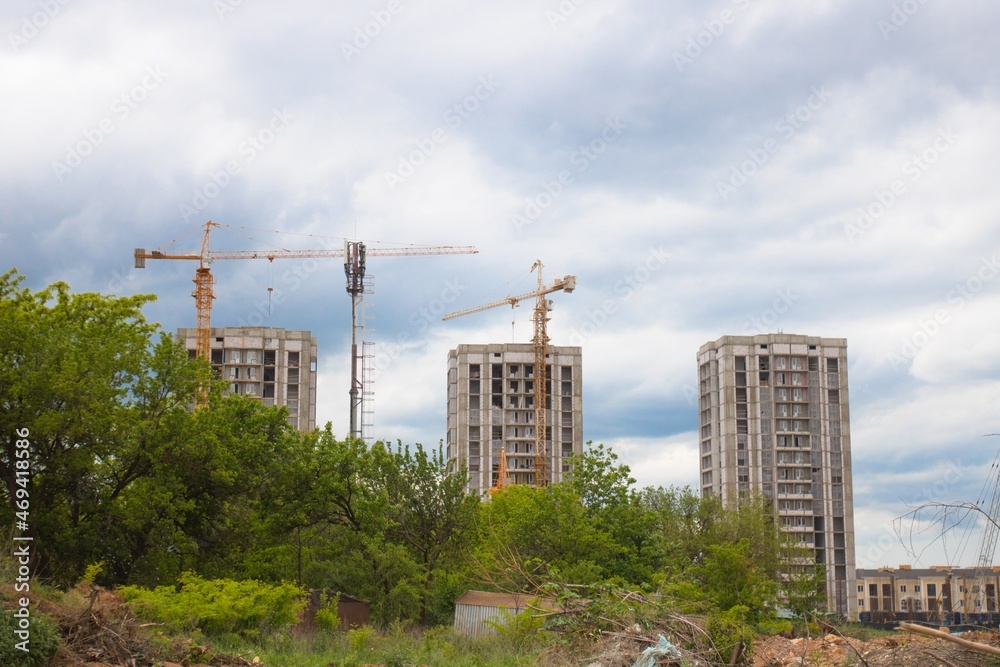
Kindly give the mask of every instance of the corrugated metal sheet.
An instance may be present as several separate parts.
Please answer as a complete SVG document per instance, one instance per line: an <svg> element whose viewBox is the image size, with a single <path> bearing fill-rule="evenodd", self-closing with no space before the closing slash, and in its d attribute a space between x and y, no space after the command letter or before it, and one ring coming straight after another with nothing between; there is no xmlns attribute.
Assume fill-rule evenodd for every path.
<svg viewBox="0 0 1000 667"><path fill-rule="evenodd" d="M496 630L486 623L487 621L498 622L503 618L500 607L493 607L462 604L456 604L454 626L457 631L466 636L479 636L496 634Z"/></svg>
<svg viewBox="0 0 1000 667"><path fill-rule="evenodd" d="M456 600L454 626L457 631L468 636L478 636L496 634L496 630L486 622L501 622L505 616L504 612L517 614L526 610L530 603L533 607L552 608L552 600L536 598L528 595L514 595L502 593L494 593L479 591L469 591Z"/></svg>

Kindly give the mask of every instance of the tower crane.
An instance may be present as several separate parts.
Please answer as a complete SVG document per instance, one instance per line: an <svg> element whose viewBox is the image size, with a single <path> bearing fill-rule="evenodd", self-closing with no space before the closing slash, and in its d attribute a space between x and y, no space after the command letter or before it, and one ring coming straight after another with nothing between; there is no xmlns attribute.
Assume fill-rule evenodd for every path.
<svg viewBox="0 0 1000 667"><path fill-rule="evenodd" d="M547 331L547 324L552 306L546 295L558 291L573 292L576 285L576 276L567 275L560 279L555 279L551 285L546 286L543 281L543 263L537 259L531 268L532 272L537 269L537 287L533 291L447 314L441 320L447 320L483 311L505 305L516 307L520 301L535 297L536 303L533 314L533 337L535 364L534 404L535 412L535 443L534 447L535 459L535 486L545 486L548 478L548 464L546 446L546 387L547 383L546 366L547 347L549 342ZM505 484L504 480L498 476L498 484ZM500 461L505 464L505 451Z"/></svg>
<svg viewBox="0 0 1000 667"><path fill-rule="evenodd" d="M986 581L989 572L991 574L1000 530L1000 514L1000 453L999 451L990 467L990 476L982 492L977 506L985 515L975 573L975 581L973 589L976 599L981 595L983 603L980 612L996 612L997 592L994 588L992 597L987 595ZM1000 434L988 434L983 437L996 436ZM986 494L989 488L988 506ZM990 490L990 481L993 485Z"/></svg>
<svg viewBox="0 0 1000 667"><path fill-rule="evenodd" d="M347 279L347 292L352 296L352 347L350 403L350 432L352 437L360 437L359 415L362 398L358 369L359 359L356 336L358 308L363 288L367 256L408 256L466 254L479 253L475 246L430 246L412 245L396 248L366 248L365 243L345 240L343 249L284 249L219 251L210 249L210 235L212 228L223 226L208 220L205 224L200 252L170 253L155 249L136 248L134 252L135 268L145 268L146 260L186 260L199 262L194 277L195 288L192 294L196 303L196 356L206 360L210 358L211 304L215 298L213 287L216 281L211 272L211 264L217 260L267 259L270 263L277 259L321 258L344 258L344 268ZM203 407L207 401L207 388L201 388L195 404Z"/></svg>

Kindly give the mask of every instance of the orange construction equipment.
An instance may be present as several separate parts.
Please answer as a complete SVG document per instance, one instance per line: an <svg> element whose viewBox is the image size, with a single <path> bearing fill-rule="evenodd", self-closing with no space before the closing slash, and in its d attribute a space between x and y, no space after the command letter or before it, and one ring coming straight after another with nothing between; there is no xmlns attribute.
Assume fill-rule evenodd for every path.
<svg viewBox="0 0 1000 667"><path fill-rule="evenodd" d="M576 276L568 275L556 280L549 286L544 285L542 273L543 265L540 259L535 261L530 270L537 270L537 288L531 292L502 299L475 307L447 314L442 319L447 320L505 305L515 306L524 299L537 298L533 314L535 365L535 397L534 401L535 413L535 486L545 486L548 481L548 457L546 445L547 419L547 386L546 359L549 340L547 333L547 324L552 306L550 301L544 296L557 291L573 292L576 285ZM502 449L501 464L506 465L505 453Z"/></svg>
<svg viewBox="0 0 1000 667"><path fill-rule="evenodd" d="M359 404L358 355L355 337L357 308L362 290L366 256L411 256L479 253L475 246L430 246L410 245L394 248L366 248L365 243L345 241L343 249L282 249L218 251L210 249L210 233L213 227L222 227L218 222L206 221L204 229L200 252L170 253L155 249L147 252L143 247L134 250L135 268L145 268L146 259L165 260L191 260L199 262L194 279L195 288L192 294L196 302L197 317L196 332L196 356L209 361L212 302L215 298L213 287L216 278L211 274L211 264L217 260L266 259L333 258L343 257L348 281L347 290L352 296L352 378L350 415L352 436L359 437L358 412ZM207 392L203 389L199 394L197 405L204 406L207 400Z"/></svg>
<svg viewBox="0 0 1000 667"><path fill-rule="evenodd" d="M498 473L497 478L493 486L489 489L488 493L492 495L513 484L512 480L509 474L505 448L501 447L499 456Z"/></svg>

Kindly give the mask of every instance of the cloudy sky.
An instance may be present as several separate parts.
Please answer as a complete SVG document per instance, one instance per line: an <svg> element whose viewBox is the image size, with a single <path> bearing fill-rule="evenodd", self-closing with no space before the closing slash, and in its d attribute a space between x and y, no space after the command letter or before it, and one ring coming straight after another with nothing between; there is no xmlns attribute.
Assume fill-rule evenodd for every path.
<svg viewBox="0 0 1000 667"><path fill-rule="evenodd" d="M477 246L478 255L371 258L368 338L376 342L375 433L380 437L434 445L444 437L447 351L458 344L530 340L530 304L441 322L440 314L533 289L532 262L543 261L545 279L575 274L578 290L553 295L552 343L584 346L585 438L614 446L642 485L697 485L695 357L698 346L723 335L782 331L848 339L858 565L974 563L979 547L959 529L942 543L931 521L917 525L918 560L896 540L892 521L924 501L977 500L992 480L1000 430L1000 303L997 157L1000 153L1000 5L990 1L856 0L780 3L761 0L418 2L386 0L345 3L209 0L150 4L108 0L11 0L0 11L0 268L18 267L34 289L64 279L77 291L158 294L146 314L168 330L194 325L193 262L150 261L144 271L131 268L134 247L194 250L205 220L221 223L211 238L216 250L339 247L346 236L379 248L409 244ZM257 324L314 331L321 346L318 421L347 431L350 303L337 260L218 261L214 325Z"/></svg>

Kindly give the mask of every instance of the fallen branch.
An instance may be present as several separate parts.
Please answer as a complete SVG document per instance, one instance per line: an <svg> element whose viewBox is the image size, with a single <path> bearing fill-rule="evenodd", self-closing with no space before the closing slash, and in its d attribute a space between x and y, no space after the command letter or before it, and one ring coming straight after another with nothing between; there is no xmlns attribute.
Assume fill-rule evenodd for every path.
<svg viewBox="0 0 1000 667"><path fill-rule="evenodd" d="M903 630L950 641L970 650L996 656L1000 656L1000 648L963 639L941 631L909 623L900 623L899 628Z"/></svg>
<svg viewBox="0 0 1000 667"><path fill-rule="evenodd" d="M959 667L956 664L948 660L933 652L928 650L924 650L923 653L942 663L947 667Z"/></svg>

